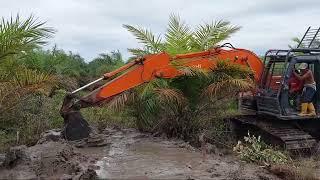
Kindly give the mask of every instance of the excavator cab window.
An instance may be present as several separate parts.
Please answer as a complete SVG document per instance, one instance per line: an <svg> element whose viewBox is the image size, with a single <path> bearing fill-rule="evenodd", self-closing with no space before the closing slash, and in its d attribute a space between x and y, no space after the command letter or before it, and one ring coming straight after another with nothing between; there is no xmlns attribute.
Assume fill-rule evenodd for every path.
<svg viewBox="0 0 320 180"><path fill-rule="evenodd" d="M269 61L265 69L264 76L262 84L262 88L268 92L266 93L272 96L276 96L277 93L280 87L281 82L283 77L283 72L285 64L284 62Z"/></svg>

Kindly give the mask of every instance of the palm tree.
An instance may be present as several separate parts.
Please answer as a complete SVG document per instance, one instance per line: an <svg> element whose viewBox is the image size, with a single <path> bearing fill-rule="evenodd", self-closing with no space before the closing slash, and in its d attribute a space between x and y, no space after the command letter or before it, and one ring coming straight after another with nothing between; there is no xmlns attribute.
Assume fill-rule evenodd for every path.
<svg viewBox="0 0 320 180"><path fill-rule="evenodd" d="M291 40L293 44L294 45L290 45L289 43L288 47L291 49L298 48L299 43L300 45L301 39L297 37L295 37L291 39ZM314 39L312 43L311 47L319 47L320 45L320 40L318 39ZM300 46L300 48L306 48L308 47L304 47L302 43Z"/></svg>
<svg viewBox="0 0 320 180"><path fill-rule="evenodd" d="M132 33L141 44L143 44L143 48L127 49L135 56L141 56L141 55L157 53L163 51L165 51L171 55L173 55L191 52L206 50L229 38L233 34L239 30L240 30L240 26L232 26L229 21L220 20L211 23L207 23L200 25L193 31L185 22L181 20L179 16L172 14L170 16L168 25L166 33L164 34L164 38L160 35L154 35L150 30L139 27L128 25L123 25L128 31Z"/></svg>
<svg viewBox="0 0 320 180"><path fill-rule="evenodd" d="M48 92L55 82L55 78L50 74L29 69L19 64L16 60L23 58L31 50L47 43L46 39L51 37L55 31L52 28L44 26L46 22L40 22L32 16L30 16L23 21L18 14L15 18L11 17L8 21L2 18L0 25L0 97L0 115L6 110L11 107L27 94L38 91L44 92Z"/></svg>
<svg viewBox="0 0 320 180"><path fill-rule="evenodd" d="M289 43L288 47L291 49L297 48L300 43L301 39L300 41L300 38L296 37L292 38L291 40L293 44L294 45L290 45Z"/></svg>
<svg viewBox="0 0 320 180"><path fill-rule="evenodd" d="M42 45L47 44L46 39L51 37L55 30L49 27L44 27L45 22L41 22L36 20L32 15L23 21L18 14L15 18L11 17L9 21L3 18L2 18L0 25L0 61L7 57L23 53Z"/></svg>
<svg viewBox="0 0 320 180"><path fill-rule="evenodd" d="M216 68L208 73L199 72L187 67L180 69L185 72L185 76L170 80L157 79L141 86L124 95L123 94L117 98L111 103L113 107L118 107L125 104L124 102L129 100L132 109L137 121L136 123L139 129L165 129L164 131L173 135L186 135L199 129L195 120L216 101L236 94L240 91L249 89L252 85L249 77L250 71L237 66L219 62ZM173 56L177 54L207 50L217 45L228 38L240 29L240 27L231 25L228 21L221 20L200 25L193 30L183 21L176 15L171 15L169 19L167 30L164 36L158 35L154 35L150 30L128 25L123 25L127 30L132 33L143 46L142 48L127 49L136 57L165 51ZM226 93L216 93L222 90Z"/></svg>

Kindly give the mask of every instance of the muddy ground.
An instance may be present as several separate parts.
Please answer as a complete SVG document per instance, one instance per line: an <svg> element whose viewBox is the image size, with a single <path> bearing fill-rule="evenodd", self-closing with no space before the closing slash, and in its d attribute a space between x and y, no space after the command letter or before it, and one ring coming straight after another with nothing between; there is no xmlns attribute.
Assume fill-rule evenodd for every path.
<svg viewBox="0 0 320 180"><path fill-rule="evenodd" d="M168 139L161 137L154 137L150 135L140 133L133 129L125 129L121 130L111 129L106 129L97 139L70 143L59 138L58 133L49 132L40 140L37 145L30 147L21 146L13 148L7 155L0 169L0 179L30 179L39 177L47 179L92 179L96 178L109 179L242 179L255 180L259 179L268 180L266 179L274 180L278 179L276 176L272 175L266 170L260 167L240 162L234 155L226 153L213 147L213 153L204 158L203 154L199 150L180 140ZM97 145L102 147L88 147Z"/></svg>

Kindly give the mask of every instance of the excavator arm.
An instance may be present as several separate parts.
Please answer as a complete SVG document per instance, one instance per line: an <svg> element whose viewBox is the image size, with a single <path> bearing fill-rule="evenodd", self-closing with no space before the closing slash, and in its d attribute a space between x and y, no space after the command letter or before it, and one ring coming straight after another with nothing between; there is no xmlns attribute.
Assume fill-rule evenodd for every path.
<svg viewBox="0 0 320 180"><path fill-rule="evenodd" d="M227 60L228 63L237 64L250 68L254 74L255 81L259 83L263 68L263 64L257 55L250 51L244 49L234 48L230 43L222 46L205 51L193 53L177 55L173 57L164 52L159 54L147 55L141 58L135 60L114 71L104 74L102 77L91 83L74 91L66 97L60 112L65 120L65 124L68 123L67 116L71 112L75 112L82 108L99 105L99 104L107 102L117 95L123 92L131 89L144 83L149 82L156 78L165 78L169 79L184 75L177 67L177 64L182 67L187 67L198 68L204 70L210 70L214 68L219 60ZM96 89L87 95L82 97L75 101L73 101L74 96L73 95L79 91L102 80L109 80L107 83Z"/></svg>

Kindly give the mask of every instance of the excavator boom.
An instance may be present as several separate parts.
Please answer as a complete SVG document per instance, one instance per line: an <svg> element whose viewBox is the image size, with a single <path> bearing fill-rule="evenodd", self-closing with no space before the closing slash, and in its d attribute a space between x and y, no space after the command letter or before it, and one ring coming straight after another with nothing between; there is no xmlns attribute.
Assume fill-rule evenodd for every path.
<svg viewBox="0 0 320 180"><path fill-rule="evenodd" d="M81 108L100 105L99 104L107 102L117 95L123 92L131 89L144 83L149 82L156 78L165 78L169 79L184 75L184 73L178 67L185 67L196 68L207 71L214 69L218 61L226 61L232 64L238 64L250 68L253 72L255 81L259 83L263 68L263 64L259 57L252 52L244 49L234 48L230 43L222 46L205 51L193 53L177 55L173 57L164 52L157 54L147 55L141 58L135 60L114 71L105 74L97 80L83 87L82 87L68 95L62 107L60 112L65 119L65 123L68 124L68 120L64 117L71 112L75 112ZM73 94L101 80L109 80L106 84L96 89L87 95L81 98L76 101L72 101ZM121 73L122 75L116 76Z"/></svg>

